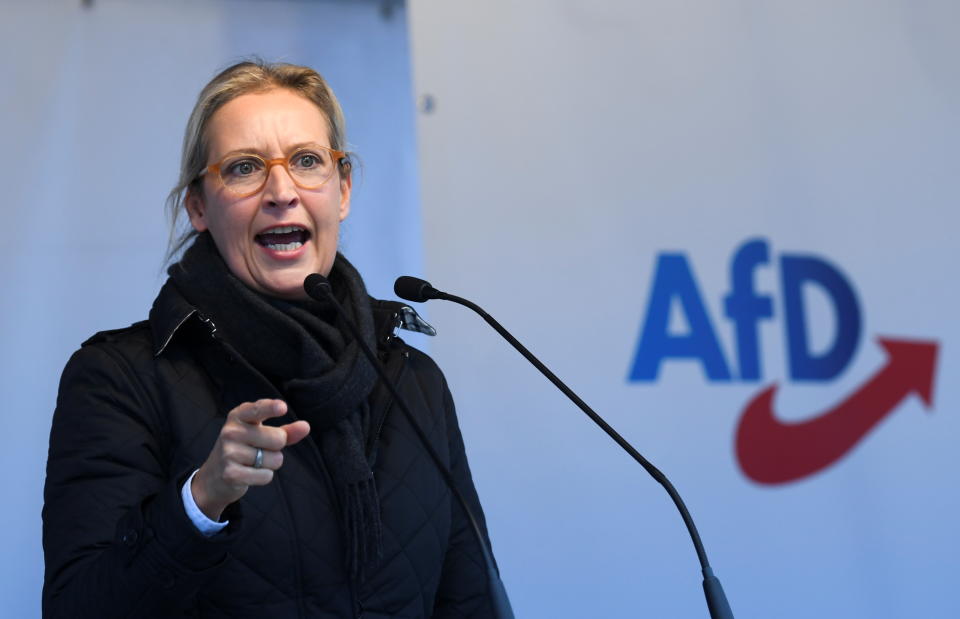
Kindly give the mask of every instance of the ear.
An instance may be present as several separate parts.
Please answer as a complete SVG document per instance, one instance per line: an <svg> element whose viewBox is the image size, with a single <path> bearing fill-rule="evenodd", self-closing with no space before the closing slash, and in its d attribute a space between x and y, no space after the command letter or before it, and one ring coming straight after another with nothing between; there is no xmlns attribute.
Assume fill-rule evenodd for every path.
<svg viewBox="0 0 960 619"><path fill-rule="evenodd" d="M350 199L352 188L352 174L348 174L340 180L340 186L341 194L339 210L339 222L345 220L349 213L350 209Z"/></svg>
<svg viewBox="0 0 960 619"><path fill-rule="evenodd" d="M202 196L191 188L188 188L184 200L184 205L192 225L197 232L204 232L208 227L205 217L205 205Z"/></svg>

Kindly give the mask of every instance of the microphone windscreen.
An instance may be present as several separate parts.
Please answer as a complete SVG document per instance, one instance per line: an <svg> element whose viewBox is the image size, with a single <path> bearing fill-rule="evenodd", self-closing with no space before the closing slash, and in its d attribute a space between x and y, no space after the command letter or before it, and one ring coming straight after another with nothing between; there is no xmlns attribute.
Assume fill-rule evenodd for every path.
<svg viewBox="0 0 960 619"><path fill-rule="evenodd" d="M416 302L423 302L436 297L436 291L427 281L411 276L401 276L396 279L394 287L394 291L397 296L406 300Z"/></svg>
<svg viewBox="0 0 960 619"><path fill-rule="evenodd" d="M332 293L332 289L328 279L319 273L312 273L305 278L303 285L305 292L312 298L316 300L325 300L328 295Z"/></svg>

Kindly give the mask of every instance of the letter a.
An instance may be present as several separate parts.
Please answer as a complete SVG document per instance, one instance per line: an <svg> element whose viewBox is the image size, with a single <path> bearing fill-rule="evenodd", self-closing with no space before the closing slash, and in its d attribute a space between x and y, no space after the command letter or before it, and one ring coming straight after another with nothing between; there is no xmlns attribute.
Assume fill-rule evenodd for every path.
<svg viewBox="0 0 960 619"><path fill-rule="evenodd" d="M730 381L730 373L688 263L684 255L665 253L659 256L646 317L630 376L629 381L652 381L657 378L662 360L670 358L700 359L708 379L712 381ZM672 335L668 333L670 307L674 298L678 301L690 327L690 333L683 335Z"/></svg>

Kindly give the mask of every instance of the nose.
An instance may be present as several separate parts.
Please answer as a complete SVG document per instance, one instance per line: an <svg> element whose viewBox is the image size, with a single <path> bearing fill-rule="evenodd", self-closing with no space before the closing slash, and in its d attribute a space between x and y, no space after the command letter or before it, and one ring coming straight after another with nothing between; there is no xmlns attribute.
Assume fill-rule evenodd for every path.
<svg viewBox="0 0 960 619"><path fill-rule="evenodd" d="M269 167L266 181L263 190L263 198L266 206L279 207L292 207L298 203L299 197L295 183L285 165L275 164Z"/></svg>

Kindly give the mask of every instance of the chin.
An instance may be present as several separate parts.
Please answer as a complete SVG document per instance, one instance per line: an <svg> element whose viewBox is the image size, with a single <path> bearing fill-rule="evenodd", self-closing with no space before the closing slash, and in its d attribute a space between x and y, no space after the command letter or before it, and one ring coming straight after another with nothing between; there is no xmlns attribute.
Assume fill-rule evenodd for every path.
<svg viewBox="0 0 960 619"><path fill-rule="evenodd" d="M283 274L283 276L271 278L267 281L259 282L257 288L267 295L290 300L297 299L306 299L307 295L303 287L303 280L313 271L298 271L296 272Z"/></svg>

